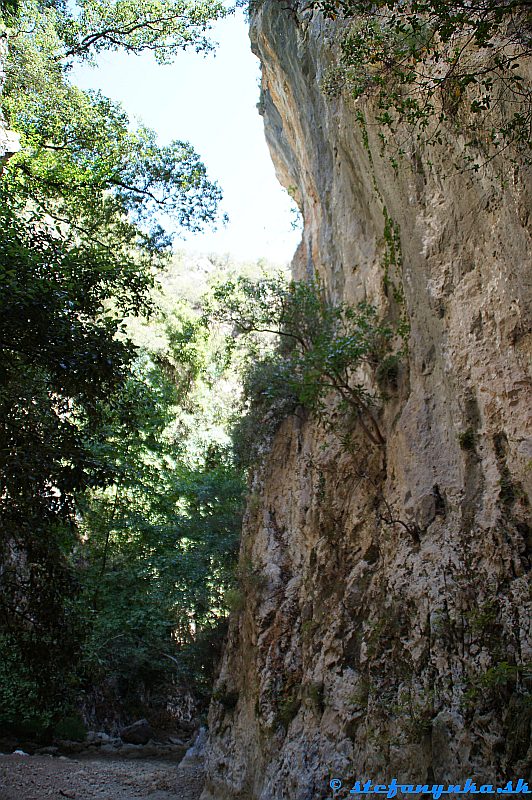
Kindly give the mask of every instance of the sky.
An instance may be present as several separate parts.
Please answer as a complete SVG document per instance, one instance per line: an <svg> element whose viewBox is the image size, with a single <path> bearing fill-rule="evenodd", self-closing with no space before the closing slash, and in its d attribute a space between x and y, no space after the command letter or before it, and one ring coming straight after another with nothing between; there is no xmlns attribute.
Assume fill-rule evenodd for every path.
<svg viewBox="0 0 532 800"><path fill-rule="evenodd" d="M251 52L246 23L240 10L234 15L217 23L213 31L213 39L219 43L216 53L205 56L192 51L179 54L172 65L158 65L149 53L138 56L109 53L99 55L97 67L78 65L72 74L73 81L84 89L98 89L111 99L120 101L132 119L139 120L157 132L161 145L175 139L190 141L206 165L209 176L220 184L224 195L221 210L229 215L230 223L218 232L190 235L184 240L176 239L176 248L205 253L230 254L239 260L267 259L285 265L291 258L302 234L291 227L294 218L292 202L277 180L264 136L262 119L258 113L260 69L258 60Z"/></svg>

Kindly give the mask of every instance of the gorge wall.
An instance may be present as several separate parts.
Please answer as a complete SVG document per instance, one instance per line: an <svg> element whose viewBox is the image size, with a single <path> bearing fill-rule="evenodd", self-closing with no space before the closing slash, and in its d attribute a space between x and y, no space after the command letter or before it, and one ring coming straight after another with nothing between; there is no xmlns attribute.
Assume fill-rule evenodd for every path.
<svg viewBox="0 0 532 800"><path fill-rule="evenodd" d="M252 44L262 63L262 109L268 141L280 180L296 198L304 218L303 238L292 265L297 278L318 274L331 297L351 303L369 299L388 320L409 319L408 353L387 387L379 421L387 444L376 448L355 425L348 444L303 413L287 418L264 451L262 462L251 478L241 555L244 608L234 613L210 716L205 800L313 800L330 797L329 778L369 778L384 783L394 776L408 783L455 783L468 777L488 782L527 776L531 767L529 686L531 653L529 580L530 556L529 498L532 487L532 441L530 437L531 289L531 173L511 168L504 186L496 176L496 165L478 174L451 167L463 144L449 134L429 152L412 141L396 169L381 148L371 106L365 105L366 128L360 126L354 100L325 98L320 86L334 51L339 25L294 4L263 0L251 15Z"/></svg>

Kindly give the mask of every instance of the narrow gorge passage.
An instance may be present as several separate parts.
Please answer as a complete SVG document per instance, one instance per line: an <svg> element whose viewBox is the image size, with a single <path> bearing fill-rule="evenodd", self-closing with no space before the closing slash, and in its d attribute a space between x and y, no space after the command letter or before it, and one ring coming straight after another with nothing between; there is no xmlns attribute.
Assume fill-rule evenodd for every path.
<svg viewBox="0 0 532 800"><path fill-rule="evenodd" d="M89 61L101 52L152 53L165 64L188 48L207 53L213 44L203 35L231 14L224 0L0 0L0 12L15 28L0 64L5 131L20 136L20 152L6 139L0 178L0 341L9 343L0 359L0 752L0 800L343 800L359 793L396 797L474 794L531 794L532 778L532 460L531 411L532 319L532 19L529 0L250 0L245 11L253 53L261 64L259 109L276 174L302 219L301 239L289 269L258 256L241 263L224 254L192 255L169 247L175 229L193 235L225 220L218 176L191 144L130 123L134 111L71 81L75 59ZM170 108L222 142L222 162L249 137L229 99L240 95L233 76L218 85L223 104L206 123L195 116L210 106L200 88L201 71L193 66L180 80L195 96L182 104L153 79L145 81L159 108ZM237 192L261 227L264 184L238 156L229 171L245 173L246 185ZM152 29L161 6L170 10L168 27ZM108 37L110 22L121 25L122 38ZM179 750L163 760L165 741ZM174 228L162 226L171 208Z"/></svg>

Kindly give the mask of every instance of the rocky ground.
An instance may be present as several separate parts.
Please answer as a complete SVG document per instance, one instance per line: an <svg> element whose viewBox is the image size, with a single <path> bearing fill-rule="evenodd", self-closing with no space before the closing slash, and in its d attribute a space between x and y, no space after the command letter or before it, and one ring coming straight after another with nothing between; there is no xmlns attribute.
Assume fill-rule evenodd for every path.
<svg viewBox="0 0 532 800"><path fill-rule="evenodd" d="M200 757L188 755L179 763L145 758L97 757L80 754L75 757L34 756L9 754L0 756L0 800L61 800L67 798L81 800L198 800L203 787L203 763Z"/></svg>

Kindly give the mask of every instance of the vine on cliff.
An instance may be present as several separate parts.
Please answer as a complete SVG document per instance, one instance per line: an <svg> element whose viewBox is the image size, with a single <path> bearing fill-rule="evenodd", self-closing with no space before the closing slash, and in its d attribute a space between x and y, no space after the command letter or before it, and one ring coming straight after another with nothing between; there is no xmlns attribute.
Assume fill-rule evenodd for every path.
<svg viewBox="0 0 532 800"><path fill-rule="evenodd" d="M464 136L466 164L477 172L482 162L503 151L513 161L523 158L526 163L531 163L532 90L525 74L525 68L532 55L532 31L529 4L526 0L512 0L506 3L494 3L489 0L411 0L406 4L397 0L379 0L369 6L361 0L317 0L310 4L332 19L342 17L350 22L341 42L338 62L330 71L324 85L325 92L334 96L346 89L354 98L372 97L376 102L380 138L385 138L385 129L397 139L399 126L405 122L417 139L424 142L441 142L443 123Z"/></svg>

